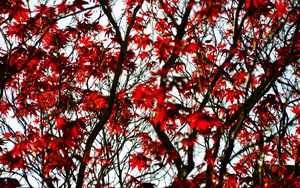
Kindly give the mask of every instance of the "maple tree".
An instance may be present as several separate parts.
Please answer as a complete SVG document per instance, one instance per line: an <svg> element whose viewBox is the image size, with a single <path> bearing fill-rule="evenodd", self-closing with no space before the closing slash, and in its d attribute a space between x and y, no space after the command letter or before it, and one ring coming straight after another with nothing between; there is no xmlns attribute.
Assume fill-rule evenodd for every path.
<svg viewBox="0 0 300 188"><path fill-rule="evenodd" d="M52 1L42 0L1 0L0 5L0 133L0 178L17 178L24 185L30 187L140 187L153 186L188 187L287 186L300 187L300 126L299 67L300 45L300 3L293 0L220 0L216 1L202 0L125 0L69 0Z"/></svg>

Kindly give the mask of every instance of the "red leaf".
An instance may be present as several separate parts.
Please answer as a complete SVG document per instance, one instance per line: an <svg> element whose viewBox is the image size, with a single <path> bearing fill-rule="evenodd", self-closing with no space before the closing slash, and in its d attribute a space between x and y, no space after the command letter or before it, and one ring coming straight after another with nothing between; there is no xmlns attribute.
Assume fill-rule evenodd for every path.
<svg viewBox="0 0 300 188"><path fill-rule="evenodd" d="M132 155L130 159L129 158L129 162L132 166L132 170L136 168L140 171L142 171L144 169L149 167L149 159L142 154L140 153Z"/></svg>
<svg viewBox="0 0 300 188"><path fill-rule="evenodd" d="M66 123L67 122L65 118L58 117L57 119L56 117L56 124L57 122L56 127L57 129L61 130Z"/></svg>
<svg viewBox="0 0 300 188"><path fill-rule="evenodd" d="M295 114L300 114L300 106L295 106L292 108L292 112Z"/></svg>
<svg viewBox="0 0 300 188"><path fill-rule="evenodd" d="M195 130L201 131L206 130L211 124L211 122L205 118L203 117L202 116L200 113L197 112L193 114L187 119L187 122L191 123L190 124L190 128L193 129L197 129Z"/></svg>

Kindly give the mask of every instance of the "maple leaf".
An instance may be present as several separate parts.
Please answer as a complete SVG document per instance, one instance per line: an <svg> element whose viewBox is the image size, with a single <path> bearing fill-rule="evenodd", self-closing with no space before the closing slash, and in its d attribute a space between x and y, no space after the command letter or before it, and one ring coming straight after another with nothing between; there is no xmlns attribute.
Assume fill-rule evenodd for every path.
<svg viewBox="0 0 300 188"><path fill-rule="evenodd" d="M275 3L275 9L276 9L275 13L278 17L282 17L285 13L286 15L287 9L287 5L285 4L283 3L285 2L279 1Z"/></svg>
<svg viewBox="0 0 300 188"><path fill-rule="evenodd" d="M140 171L142 171L144 169L149 167L149 161L150 161L147 157L140 153L132 155L131 154L131 159L130 157L129 162L132 166L132 170L136 168Z"/></svg>
<svg viewBox="0 0 300 188"><path fill-rule="evenodd" d="M90 36L86 36L82 37L79 41L79 42L81 45L82 46L89 46L92 42L92 41Z"/></svg>
<svg viewBox="0 0 300 188"><path fill-rule="evenodd" d="M58 129L62 129L66 123L67 122L65 118L58 117L57 119L56 117L56 124L57 122L56 127Z"/></svg>
<svg viewBox="0 0 300 188"><path fill-rule="evenodd" d="M153 87L148 85L138 85L135 89L135 90L132 95L133 99L133 101L136 105L142 109L147 108L150 106L152 106L154 102L154 99L152 95L152 91Z"/></svg>
<svg viewBox="0 0 300 188"><path fill-rule="evenodd" d="M195 143L197 143L197 140L195 139L184 138L181 142L182 143L182 147L186 149L190 146L194 146Z"/></svg>
<svg viewBox="0 0 300 188"><path fill-rule="evenodd" d="M190 123L190 127L191 129L195 129L199 131L203 131L210 127L211 123L211 121L206 118L204 118L202 114L197 112L196 112L189 116L188 120L186 121Z"/></svg>
<svg viewBox="0 0 300 188"><path fill-rule="evenodd" d="M7 102L6 101L1 99L0 102L0 113L6 115L8 115L8 113L10 109L10 108Z"/></svg>
<svg viewBox="0 0 300 188"><path fill-rule="evenodd" d="M158 109L156 114L154 118L154 123L156 124L160 122L161 123L163 123L166 119L167 115L167 111L163 108L159 108L161 109Z"/></svg>
<svg viewBox="0 0 300 188"><path fill-rule="evenodd" d="M147 59L145 58L149 57L149 53L147 52L142 52L140 55L141 59Z"/></svg>
<svg viewBox="0 0 300 188"><path fill-rule="evenodd" d="M8 152L2 155L0 155L0 162L4 164L9 166L10 169L19 169L23 167L24 163L24 161L22 157L18 155L16 155L11 152Z"/></svg>
<svg viewBox="0 0 300 188"><path fill-rule="evenodd" d="M300 114L300 105L292 107L292 112L295 114Z"/></svg>

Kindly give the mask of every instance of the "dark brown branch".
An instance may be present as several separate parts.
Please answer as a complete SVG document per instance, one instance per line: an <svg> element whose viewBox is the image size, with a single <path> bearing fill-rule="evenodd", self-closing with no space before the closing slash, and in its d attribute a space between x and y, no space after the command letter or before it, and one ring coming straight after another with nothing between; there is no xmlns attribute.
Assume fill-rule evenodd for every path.
<svg viewBox="0 0 300 188"><path fill-rule="evenodd" d="M114 18L113 19L112 11L110 5L108 5L108 1L100 1L101 6L104 12L112 26L116 33L117 40L120 45L123 43L122 35L118 25Z"/></svg>
<svg viewBox="0 0 300 188"><path fill-rule="evenodd" d="M234 145L234 140L235 140L238 133L241 128L242 124L241 120L245 119L244 114L248 114L257 103L270 89L276 81L283 73L285 69L289 64L289 62L293 60L292 58L295 52L294 51L294 46L299 30L299 17L298 15L298 20L295 31L293 40L291 44L289 52L291 56L292 57L288 56L284 57L285 63L281 68L281 70L279 70L278 74L274 74L266 78L260 85L245 102L233 115L226 124L230 125L239 119L239 121L233 125L233 126L229 131L225 148L223 151L223 156L221 161L221 165L219 177L219 183L218 187L223 187L223 183L224 177L226 173L226 169L227 165L230 161L230 157L233 151ZM278 62L275 62L272 68L269 69L272 69L278 66L276 66Z"/></svg>
<svg viewBox="0 0 300 188"><path fill-rule="evenodd" d="M190 0L187 5L186 10L183 16L181 23L178 27L177 29L177 33L175 37L176 43L179 42L181 42L186 31L185 29L187 25L192 8L193 7L189 5L195 2L193 1L195 0ZM173 50L173 52L170 57L164 65L163 68L164 69L166 70L174 65L177 58L178 58L178 54L174 53L178 50L178 46L175 46Z"/></svg>
<svg viewBox="0 0 300 188"><path fill-rule="evenodd" d="M76 188L81 188L83 184L84 178L84 174L87 164L85 161L89 156L92 146L95 140L99 133L103 128L106 123L110 117L112 113L116 95L117 87L119 83L119 79L121 75L123 62L125 61L127 50L127 40L123 42L122 37L119 28L111 13L110 7L103 1L100 1L102 7L106 15L113 26L115 30L118 41L119 42L121 46L120 55L117 63L117 67L115 73L110 91L110 95L108 99L108 104L103 116L101 116L99 121L95 126L87 140L86 145L84 151L84 155L79 168L78 177L76 185ZM126 33L129 33L133 26L134 21L137 13L140 8L139 4L135 9L134 12L134 16L133 20L128 28Z"/></svg>
<svg viewBox="0 0 300 188"><path fill-rule="evenodd" d="M173 145L168 137L164 131L160 129L160 124L158 123L159 124L153 126L157 135L164 145L165 148L168 154L172 156L173 159L178 172L178 178L182 180L185 180L188 175L192 170L194 168L193 153L193 148L189 148L188 165L185 165L182 160L179 153ZM177 41L175 42L179 42L182 40L185 33L185 29L187 25L190 13L191 13L192 8L193 7L189 5L194 2L194 0L190 0L187 5L186 10L183 16L181 23L178 27L177 30L177 34L175 38ZM174 46L173 52L163 67L164 70L168 71L170 67L174 66L176 60L179 56L174 52L178 50L178 46ZM167 80L166 75L163 75L161 79L160 86L161 88L165 88Z"/></svg>
<svg viewBox="0 0 300 188"><path fill-rule="evenodd" d="M166 8L167 8L164 2L162 1L164 0L159 0L159 1L167 16L170 18L176 29L178 29L179 26L175 18L174 17L170 12L166 12Z"/></svg>

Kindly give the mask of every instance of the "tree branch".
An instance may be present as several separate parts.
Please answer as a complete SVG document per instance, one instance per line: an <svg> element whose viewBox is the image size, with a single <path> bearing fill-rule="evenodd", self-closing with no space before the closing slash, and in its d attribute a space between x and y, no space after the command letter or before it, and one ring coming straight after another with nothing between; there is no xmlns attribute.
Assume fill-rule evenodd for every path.
<svg viewBox="0 0 300 188"><path fill-rule="evenodd" d="M85 160L89 155L93 144L100 131L104 128L104 126L110 117L112 113L113 107L115 100L117 87L119 83L119 79L121 75L123 62L125 61L127 50L127 41L129 40L123 41L122 39L120 31L118 26L116 22L112 16L110 8L104 1L100 1L101 4L104 11L104 12L113 26L115 30L118 40L118 41L121 46L121 48L119 58L117 63L117 67L115 73L110 91L110 95L108 99L108 104L103 116L101 116L99 121L95 126L87 140L86 145L84 151L84 156L82 160L79 168L78 177L76 185L76 188L81 188L83 184L84 178L84 174L87 164ZM133 26L135 18L137 13L140 8L139 4L135 9L134 12L134 16L133 20L128 28L126 33L129 33Z"/></svg>

